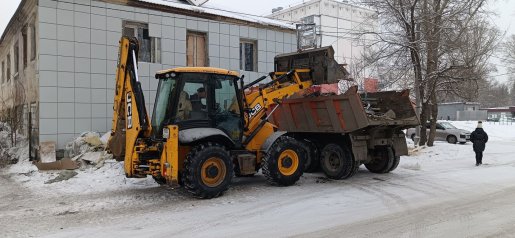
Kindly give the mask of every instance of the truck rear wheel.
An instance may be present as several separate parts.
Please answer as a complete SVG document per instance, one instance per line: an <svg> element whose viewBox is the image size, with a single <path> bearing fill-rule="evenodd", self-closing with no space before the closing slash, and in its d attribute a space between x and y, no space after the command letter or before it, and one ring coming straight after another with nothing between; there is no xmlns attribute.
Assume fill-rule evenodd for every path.
<svg viewBox="0 0 515 238"><path fill-rule="evenodd" d="M187 158L184 163L184 175L183 179L186 190L195 196L201 198L212 198L217 197L227 190L231 182L233 175L233 163L228 153L223 146L213 143L196 145L187 156Z"/></svg>
<svg viewBox="0 0 515 238"><path fill-rule="evenodd" d="M322 169L328 178L335 179L345 179L350 177L354 174L356 169L355 162L350 152L346 147L331 143L325 146L322 150L320 160L320 165Z"/></svg>
<svg viewBox="0 0 515 238"><path fill-rule="evenodd" d="M305 148L307 148L307 153L306 160L304 164L304 172L310 173L318 170L320 162L319 153L317 146L313 143L309 141L304 141Z"/></svg>
<svg viewBox="0 0 515 238"><path fill-rule="evenodd" d="M395 151L392 147L392 151L393 161L392 166L389 170L389 172L394 171L398 166L400 162L400 156L397 156L395 153Z"/></svg>
<svg viewBox="0 0 515 238"><path fill-rule="evenodd" d="M292 185L299 180L303 173L305 157L306 155L305 150L300 142L290 137L282 136L275 141L268 151L264 155L262 163L262 170L269 183L273 185L289 186Z"/></svg>
<svg viewBox="0 0 515 238"><path fill-rule="evenodd" d="M395 155L394 157L393 149L389 146L387 146L382 148L377 151L378 155L375 159L370 162L365 164L365 166L370 172L375 173L388 173L392 167L394 163Z"/></svg>

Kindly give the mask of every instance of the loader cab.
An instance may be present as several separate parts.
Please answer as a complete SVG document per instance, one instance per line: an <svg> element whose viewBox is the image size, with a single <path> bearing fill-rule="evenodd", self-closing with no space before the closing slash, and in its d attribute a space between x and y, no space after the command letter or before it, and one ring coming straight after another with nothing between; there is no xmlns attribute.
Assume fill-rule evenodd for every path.
<svg viewBox="0 0 515 238"><path fill-rule="evenodd" d="M243 133L243 120L240 102L238 95L240 91L237 84L239 78L236 72L221 69L204 67L186 67L160 71L155 76L159 81L152 119L153 134L155 138L162 138L162 131L165 126L170 125L178 125L180 130L199 128L215 128L221 131L237 145L241 144L241 140Z"/></svg>

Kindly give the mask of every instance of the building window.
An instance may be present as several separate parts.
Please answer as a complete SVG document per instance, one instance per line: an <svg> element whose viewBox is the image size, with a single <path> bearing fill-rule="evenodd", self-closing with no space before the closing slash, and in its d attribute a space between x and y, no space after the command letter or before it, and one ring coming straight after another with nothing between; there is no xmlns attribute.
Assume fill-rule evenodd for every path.
<svg viewBox="0 0 515 238"><path fill-rule="evenodd" d="M257 57L257 43L256 41L246 40L240 40L240 70L249 71L257 71L257 65L256 67Z"/></svg>
<svg viewBox="0 0 515 238"><path fill-rule="evenodd" d="M1 77L1 82L2 84L5 83L5 63L3 60L1 66L2 68L1 75L2 79Z"/></svg>
<svg viewBox="0 0 515 238"><path fill-rule="evenodd" d="M208 66L207 57L208 57L207 52L207 36L205 33L195 32L187 32L187 66L194 67L204 67Z"/></svg>
<svg viewBox="0 0 515 238"><path fill-rule="evenodd" d="M7 82L10 82L11 76L11 55L9 54L7 55L7 59L6 66L7 64L6 73L6 78Z"/></svg>
<svg viewBox="0 0 515 238"><path fill-rule="evenodd" d="M34 23L31 28L31 60L35 60L36 56L36 51L37 47L36 42L36 27L35 23Z"/></svg>
<svg viewBox="0 0 515 238"><path fill-rule="evenodd" d="M19 68L19 44L17 41L16 44L14 46L14 77L16 78L17 74L18 76Z"/></svg>
<svg viewBox="0 0 515 238"><path fill-rule="evenodd" d="M123 36L132 37L137 38L140 45L138 59L138 60L142 62L161 63L161 39L159 38L149 36L149 31L148 24L132 22L124 21L123 26Z"/></svg>
<svg viewBox="0 0 515 238"><path fill-rule="evenodd" d="M28 59L28 39L27 37L28 29L29 28L25 27L22 32L23 44L23 65L25 69L27 67Z"/></svg>

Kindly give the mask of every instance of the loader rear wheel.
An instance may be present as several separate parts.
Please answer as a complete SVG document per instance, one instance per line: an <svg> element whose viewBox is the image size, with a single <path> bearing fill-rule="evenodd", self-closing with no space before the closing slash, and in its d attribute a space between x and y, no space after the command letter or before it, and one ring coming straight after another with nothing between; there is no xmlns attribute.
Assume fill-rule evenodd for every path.
<svg viewBox="0 0 515 238"><path fill-rule="evenodd" d="M388 173L392 167L394 163L394 156L393 149L389 146L387 146L382 148L377 151L378 155L375 159L370 162L365 164L365 166L370 172L375 173Z"/></svg>
<svg viewBox="0 0 515 238"><path fill-rule="evenodd" d="M213 143L209 143L205 144L201 144L193 148L187 156L187 158L184 163L184 175L183 179L186 190L195 196L201 198L212 198L217 197L227 190L231 182L233 175L233 164L229 155L223 146Z"/></svg>
<svg viewBox="0 0 515 238"><path fill-rule="evenodd" d="M328 178L335 179L345 179L350 177L355 173L353 173L356 168L354 159L349 151L346 147L331 143L325 146L322 150L320 160L320 164L322 169Z"/></svg>
<svg viewBox="0 0 515 238"><path fill-rule="evenodd" d="M269 183L273 185L289 186L292 185L299 180L303 173L305 157L306 155L305 150L300 142L290 137L284 136L278 138L265 154L262 163L262 170Z"/></svg>

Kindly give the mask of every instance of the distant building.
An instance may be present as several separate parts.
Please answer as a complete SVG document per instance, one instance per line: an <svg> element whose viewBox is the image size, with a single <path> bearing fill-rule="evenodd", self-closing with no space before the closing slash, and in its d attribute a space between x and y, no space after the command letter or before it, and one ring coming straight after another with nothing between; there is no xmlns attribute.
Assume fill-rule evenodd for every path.
<svg viewBox="0 0 515 238"><path fill-rule="evenodd" d="M438 104L438 115L437 119L440 120L462 121L475 120L487 120L487 115L486 111L480 110L480 103L474 102L451 102L449 103L442 103Z"/></svg>
<svg viewBox="0 0 515 238"><path fill-rule="evenodd" d="M327 46L332 45L335 51L335 57L339 64L349 64L349 70L354 78L360 81L367 77L375 77L377 73L370 67L365 70L359 68L363 67L362 56L368 44L375 39L370 35L359 35L365 32L375 32L379 27L379 21L375 12L369 9L354 5L346 1L324 0L310 0L284 9L276 8L271 15L267 16L275 19L307 24L316 24L319 46Z"/></svg>
<svg viewBox="0 0 515 238"><path fill-rule="evenodd" d="M481 110L483 110L487 112L487 119L490 121L498 121L513 120L514 117L515 119L515 106L510 106L508 107L486 108L482 108Z"/></svg>
<svg viewBox="0 0 515 238"><path fill-rule="evenodd" d="M24 119L22 130L26 134L31 127L33 148L41 142L52 141L57 143L58 148L63 148L68 141L85 131L107 132L111 129L114 92L119 40L124 35L138 38L140 45L138 73L146 99L147 109L151 113L158 83L153 78L156 71L181 66L210 66L240 71L248 82L274 70L274 55L296 51L295 26L281 21L222 10L211 7L197 7L178 0L22 0L0 39L0 118L15 111ZM32 121L27 120L32 114Z"/></svg>

